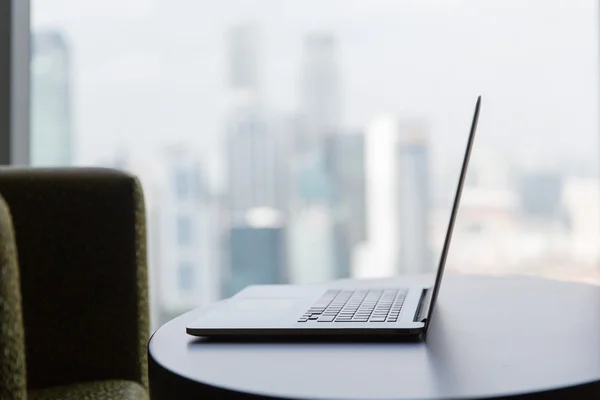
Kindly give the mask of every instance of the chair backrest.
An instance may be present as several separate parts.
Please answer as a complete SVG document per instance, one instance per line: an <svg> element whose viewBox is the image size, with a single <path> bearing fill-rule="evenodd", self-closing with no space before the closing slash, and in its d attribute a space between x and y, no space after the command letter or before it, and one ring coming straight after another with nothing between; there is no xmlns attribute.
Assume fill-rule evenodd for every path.
<svg viewBox="0 0 600 400"><path fill-rule="evenodd" d="M139 181L131 175L114 170L101 168L0 168L0 190L11 210L19 257L26 346L28 388L35 389L94 380L121 379L136 381L147 387L147 344L149 333L144 200Z"/></svg>
<svg viewBox="0 0 600 400"><path fill-rule="evenodd" d="M0 400L16 399L21 400L26 399L26 372L24 338L19 273L17 261L17 253L14 238L12 223L9 210L4 200L0 195Z"/></svg>

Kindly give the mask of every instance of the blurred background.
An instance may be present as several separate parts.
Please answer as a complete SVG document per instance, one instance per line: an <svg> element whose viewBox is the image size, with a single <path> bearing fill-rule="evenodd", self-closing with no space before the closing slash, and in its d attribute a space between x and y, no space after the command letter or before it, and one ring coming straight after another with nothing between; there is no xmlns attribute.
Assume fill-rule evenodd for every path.
<svg viewBox="0 0 600 400"><path fill-rule="evenodd" d="M383 277L436 270L477 94L483 96L480 124L447 267L453 273L528 274L600 284L600 239L599 22L598 1L531 1L257 0L86 0L32 0L31 117L31 162L37 166L90 165L120 168L139 175L144 185L147 204L152 323L154 329L184 311L229 296L247 285L257 283L313 283L348 277Z"/></svg>

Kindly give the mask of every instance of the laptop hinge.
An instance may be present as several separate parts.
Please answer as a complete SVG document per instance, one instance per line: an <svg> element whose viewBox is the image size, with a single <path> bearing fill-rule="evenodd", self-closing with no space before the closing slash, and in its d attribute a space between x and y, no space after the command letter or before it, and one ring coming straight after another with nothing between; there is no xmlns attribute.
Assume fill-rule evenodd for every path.
<svg viewBox="0 0 600 400"><path fill-rule="evenodd" d="M427 288L422 290L424 291L421 296L415 316L414 322L427 322L428 312L430 307L432 288Z"/></svg>

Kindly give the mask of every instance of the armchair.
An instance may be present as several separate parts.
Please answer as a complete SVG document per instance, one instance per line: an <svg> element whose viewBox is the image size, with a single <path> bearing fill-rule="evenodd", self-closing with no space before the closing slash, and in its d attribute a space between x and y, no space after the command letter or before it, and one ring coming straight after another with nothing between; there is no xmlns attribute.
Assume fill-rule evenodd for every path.
<svg viewBox="0 0 600 400"><path fill-rule="evenodd" d="M96 168L12 168L0 168L0 194L5 200L11 213L17 255L19 268L25 355L27 399L135 399L148 397L146 346L149 335L145 216L142 188L135 177L115 170ZM5 234L1 238L4 247L11 235ZM19 325L17 318L10 323Z"/></svg>

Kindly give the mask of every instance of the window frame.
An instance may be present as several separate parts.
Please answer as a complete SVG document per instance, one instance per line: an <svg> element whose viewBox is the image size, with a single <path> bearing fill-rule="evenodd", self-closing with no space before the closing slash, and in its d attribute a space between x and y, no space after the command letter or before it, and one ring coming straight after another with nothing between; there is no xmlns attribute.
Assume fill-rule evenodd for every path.
<svg viewBox="0 0 600 400"><path fill-rule="evenodd" d="M0 165L29 165L30 113L30 44L31 30L30 0L0 0Z"/></svg>

